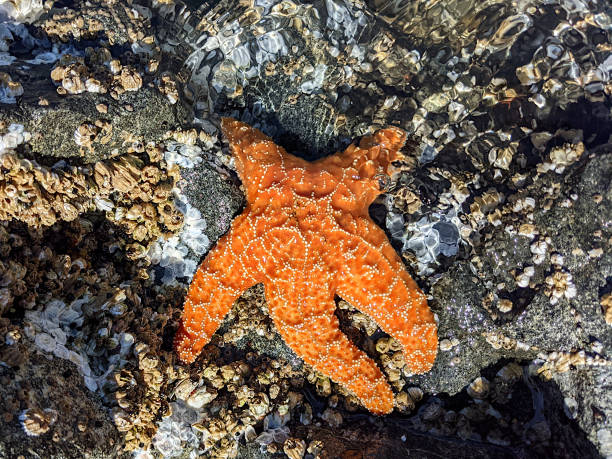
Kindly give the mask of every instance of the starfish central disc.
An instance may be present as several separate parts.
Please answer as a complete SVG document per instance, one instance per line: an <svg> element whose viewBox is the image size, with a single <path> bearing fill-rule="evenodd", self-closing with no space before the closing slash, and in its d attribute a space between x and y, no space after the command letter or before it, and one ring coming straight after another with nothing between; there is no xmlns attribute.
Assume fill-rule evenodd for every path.
<svg viewBox="0 0 612 459"><path fill-rule="evenodd" d="M231 228L208 254L194 275L184 306L182 321L175 338L175 349L184 363L192 363L215 332L237 298L248 288L258 283L263 283L271 317L283 339L300 358L355 394L367 409L376 414L389 413L393 408L393 394L384 376L375 363L340 331L335 309L334 295L338 295L375 320L382 329L401 343L407 368L414 373L423 373L431 369L437 353L437 327L424 295L410 276L384 233L369 217L368 207L380 192L379 177L387 174L390 163L397 158L405 140L405 133L397 128L384 129L339 153L311 163L289 154L261 132L243 123L227 118L222 121L222 132L229 141L239 176L246 191L247 204L242 214L233 221Z"/></svg>

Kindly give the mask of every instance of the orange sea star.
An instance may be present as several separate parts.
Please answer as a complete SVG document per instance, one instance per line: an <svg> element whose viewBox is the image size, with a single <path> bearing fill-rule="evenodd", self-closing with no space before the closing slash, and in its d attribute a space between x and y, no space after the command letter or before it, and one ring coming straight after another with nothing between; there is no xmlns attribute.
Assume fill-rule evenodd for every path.
<svg viewBox="0 0 612 459"><path fill-rule="evenodd" d="M424 373L432 367L437 351L437 327L425 297L408 273L383 232L369 217L368 207L380 192L379 177L385 173L405 141L405 133L397 128L384 129L362 139L359 146L351 145L343 152L312 162L290 155L261 132L241 122L227 118L222 120L222 132L229 141L239 176L246 190L247 205L242 214L234 220L229 231L208 254L194 276L185 303L181 325L175 337L175 347L181 360L186 363L194 361L241 293L254 284L263 283L270 314L279 333L296 354L316 369L353 392L370 411L377 414L389 413L393 408L393 393L380 369L340 331L335 311L334 294L338 295L375 320L381 328L402 344L407 368L415 373Z"/></svg>

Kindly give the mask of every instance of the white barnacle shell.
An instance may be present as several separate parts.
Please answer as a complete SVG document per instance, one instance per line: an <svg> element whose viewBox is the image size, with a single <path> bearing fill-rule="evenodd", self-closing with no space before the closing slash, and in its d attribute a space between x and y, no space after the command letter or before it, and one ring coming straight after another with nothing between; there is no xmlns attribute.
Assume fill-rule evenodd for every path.
<svg viewBox="0 0 612 459"><path fill-rule="evenodd" d="M488 395L490 387L490 383L486 378L481 376L477 378L469 385L467 389L467 393L473 398L478 399L484 399Z"/></svg>
<svg viewBox="0 0 612 459"><path fill-rule="evenodd" d="M199 409L206 405L216 398L218 394L215 389L202 386L194 391L186 400L188 406L195 409Z"/></svg>

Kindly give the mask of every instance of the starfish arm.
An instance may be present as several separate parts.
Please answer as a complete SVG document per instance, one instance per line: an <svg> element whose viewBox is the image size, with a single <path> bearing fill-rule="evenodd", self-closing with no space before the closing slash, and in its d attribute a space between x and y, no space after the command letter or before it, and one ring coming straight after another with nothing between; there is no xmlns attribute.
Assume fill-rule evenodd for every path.
<svg viewBox="0 0 612 459"><path fill-rule="evenodd" d="M404 264L393 247L388 241L387 237L383 230L375 223L369 217L361 217L353 218L354 225L351 231L359 236L366 243L380 252L390 265L395 273L399 275L411 289L420 290L410 275L405 268Z"/></svg>
<svg viewBox="0 0 612 459"><path fill-rule="evenodd" d="M315 292L311 297L295 295L295 290L266 284L266 298L276 327L287 345L306 363L355 394L366 408L376 414L386 414L393 410L393 394L384 376L373 360L355 346L339 328L339 322L334 314L335 304L329 294L313 287ZM299 286L302 282L298 281L294 285ZM309 287L309 291L314 291Z"/></svg>
<svg viewBox="0 0 612 459"><path fill-rule="evenodd" d="M404 145L406 140L406 136L405 132L398 128L390 127L378 131L372 135L369 135L362 138L359 145L351 144L344 152L318 160L315 164L319 164L325 168L337 166L344 168L350 166L355 167L362 177L372 178L376 173L386 173L391 162L401 157L399 151Z"/></svg>
<svg viewBox="0 0 612 459"><path fill-rule="evenodd" d="M258 193L281 181L286 177L287 169L292 164L296 163L304 165L305 161L288 154L283 148L277 145L267 136L260 131L242 122L228 118L222 118L222 132L228 140L237 171L245 189L247 200L252 204Z"/></svg>
<svg viewBox="0 0 612 459"><path fill-rule="evenodd" d="M402 344L406 366L414 373L423 373L429 371L433 365L437 352L437 327L432 313L427 305L425 296L405 269L399 257L388 242L383 231L372 223L368 225L367 239L344 233L341 252L342 264L339 268L337 294L361 311L371 316L383 330L396 339Z"/></svg>
<svg viewBox="0 0 612 459"><path fill-rule="evenodd" d="M257 279L243 261L243 254L247 252L252 241L252 225L248 218L243 215L235 219L229 232L220 239L217 244L208 254L197 270L191 283L184 305L184 310L180 326L175 336L174 345L180 360L187 364L193 362L218 328L221 322L242 292L256 283Z"/></svg>
<svg viewBox="0 0 612 459"><path fill-rule="evenodd" d="M306 239L297 228L289 229L278 229L268 235L265 246L273 261L269 266L264 282L267 301L271 315L279 332L289 347L308 364L354 393L369 410L378 414L389 413L393 407L393 394L383 374L373 361L353 344L340 330L338 320L334 314L334 276L322 262L317 262L317 244L310 238ZM282 277L274 269L282 265Z"/></svg>

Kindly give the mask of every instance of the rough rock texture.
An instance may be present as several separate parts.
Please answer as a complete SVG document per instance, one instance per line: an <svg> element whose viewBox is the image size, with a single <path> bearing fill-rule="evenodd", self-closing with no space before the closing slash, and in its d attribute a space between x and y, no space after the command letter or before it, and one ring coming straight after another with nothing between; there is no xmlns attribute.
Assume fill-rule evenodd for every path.
<svg viewBox="0 0 612 459"><path fill-rule="evenodd" d="M199 209L205 219L209 223L205 231L211 241L215 241L229 229L232 219L239 213L244 201L244 196L240 190L238 181L228 176L228 171L222 171L212 168L208 162L202 162L190 170L184 171L182 176L184 180L183 191L193 205Z"/></svg>
<svg viewBox="0 0 612 459"><path fill-rule="evenodd" d="M555 387L552 392L559 392L563 398L562 405L566 417L576 420L582 430L587 433L587 437L590 442L599 446L599 451L602 456L608 457L612 452L612 441L609 428L605 421L611 417L612 371L608 368L592 368L554 375ZM564 416L559 416L561 422L565 421ZM561 404L559 399L557 403Z"/></svg>
<svg viewBox="0 0 612 459"><path fill-rule="evenodd" d="M190 111L183 102L172 105L157 89L145 87L136 92L127 92L120 96L120 100L116 100L109 96L90 93L74 95L58 95L49 75L53 65L36 65L31 67L26 75L22 70L18 79L24 88L24 94L18 106L6 104L0 112L0 120L8 124L13 123L23 124L33 137L31 143L33 153L52 164L61 159L73 158L82 163L91 163L125 153L132 142L127 142L128 135L134 139L143 138L151 141L160 140L164 132L184 125L189 119ZM75 132L82 123L94 123L98 120L112 120L112 134L106 143L94 142L94 148L81 150L75 142ZM95 107L99 104L107 105L107 113L100 113ZM39 105L40 98L46 99L48 105Z"/></svg>
<svg viewBox="0 0 612 459"><path fill-rule="evenodd" d="M517 304L524 297L520 311L511 321L505 320L493 321L482 305L489 288L503 282L510 284L515 283L509 271L530 263L533 254L529 251L530 240L521 236L511 236L502 227L492 232L489 242L474 249L484 262L481 277L474 276L467 262L458 262L434 284L432 293L436 301L440 322L440 337L457 337L462 343L448 353L441 353L440 362L433 371L415 379L434 392L456 393L476 376L481 369L504 357L520 359L534 358L540 351L590 349L592 341L600 341L605 351L609 351L612 334L599 305L599 299L611 276L612 262L609 251L596 258L589 257L588 252L592 249L595 231L603 229L602 236L595 238L605 244L610 237L609 221L612 217L612 205L609 178L612 173L612 156L605 149L599 154L594 154L586 158L564 179L554 208L548 211L536 208L534 212L534 220L541 233L549 235L552 241L549 245L566 260L565 265L572 273L577 292L576 297L553 305L544 291L524 293L519 287L514 291ZM483 332L498 333L528 345L531 349L493 349L484 339ZM539 179L528 191L538 202L546 196L542 190L557 180L557 176ZM552 271L549 257L539 268L544 274ZM568 199L573 204L569 207L561 207L557 204ZM596 194L602 194L603 200L598 203L592 198ZM444 364L454 357L458 357L454 365ZM583 251L581 255L572 254L579 248ZM576 311L581 315L577 320Z"/></svg>
<svg viewBox="0 0 612 459"><path fill-rule="evenodd" d="M43 452L47 457L64 458L80 458L85 456L95 458L120 457L121 438L99 397L91 393L83 384L83 380L76 366L64 360L47 358L32 348L28 361L13 367L0 366L0 397L3 401L3 421L0 425L0 456L8 458L25 457L34 457ZM28 435L19 423L19 415L29 408L50 409L57 412L57 419L46 432L36 436Z"/></svg>
<svg viewBox="0 0 612 459"><path fill-rule="evenodd" d="M0 105L3 136L9 123L20 122L33 137L16 148L19 155L49 166L61 159L75 166L122 154L139 142L162 140L166 131L215 126L219 115L231 115L262 129L289 150L310 159L334 152L352 138L391 124L404 128L415 142L390 186L390 193L370 208L373 218L387 233L439 319L440 350L432 372L419 376L400 375L395 384L397 410L388 417L374 419L354 404L351 397L305 367L275 333L261 287L253 287L238 300L201 361L190 367L176 364L170 347L188 276L173 276L167 286L156 273L171 270L165 257L154 267L120 256L131 234L102 226L104 239L82 220L78 239L67 234L63 252L90 260L92 243L82 248L76 240L100 240L91 270L106 279L113 293L98 302L114 301L124 288L130 295L99 314L105 319L87 317L85 329L65 325L85 355L107 349L95 361L106 368L116 357L142 384L132 385L126 375L100 399L87 389L74 364L40 356L23 332L25 310L42 314L47 302L29 302L19 258L28 258L28 249L10 252L16 241L9 224L0 225L0 259L12 252L0 290L0 309L13 330L22 331L19 345L2 329L0 352L0 397L6 406L0 426L0 456L116 457L124 444L148 445L158 458L168 445L152 439L169 405L181 400L202 404L202 393L215 399L197 411L181 433L195 436L195 446L173 436L184 456L199 445L210 456L268 457L281 452L287 434L307 442L306 459L314 458L320 441L325 452L317 457L598 457L612 455L611 327L606 321L604 299L612 290L612 189L610 26L612 13L606 0L492 2L344 2L332 0L297 3L202 2L193 0L186 9L180 2L61 2L27 29L43 41L35 46L2 28L0 51L3 71L24 88L13 103ZM143 87L115 98L105 94L59 95L49 75L55 64L26 64L34 49L49 51L56 44L63 53L107 46L112 55L143 74ZM238 180L227 164L223 143L201 137L196 145L210 144L195 167L182 170L182 192L203 215L211 244L224 234L244 201ZM342 329L388 373L391 354L377 351L384 334L338 301ZM109 143L94 142L92 151L75 143L75 132L81 123L112 119L113 130ZM54 267L30 282L37 293L72 272L64 259L41 263ZM39 437L26 437L18 419L27 408L34 429L45 430L45 408L58 411L58 418ZM132 351L119 355L116 339L123 331L142 339L139 358ZM163 255L177 257L194 252L177 243ZM270 427L281 408L291 415L286 425ZM69 304L80 293L67 286L58 295ZM247 388L241 406L232 376ZM131 272L147 289L130 292ZM235 371L247 365L248 385ZM138 311L138 317L121 317L127 307ZM5 97L7 76L0 77L0 94ZM276 399L270 395L273 384L284 394ZM237 421L249 417L250 434ZM165 151L158 150L155 162L166 161ZM291 408L284 398L289 392L297 406ZM79 413L91 420L82 430ZM109 106L106 114L95 108L101 102ZM124 145L124 130L135 136ZM137 417L147 428L131 426ZM111 409L125 417L113 421Z"/></svg>

